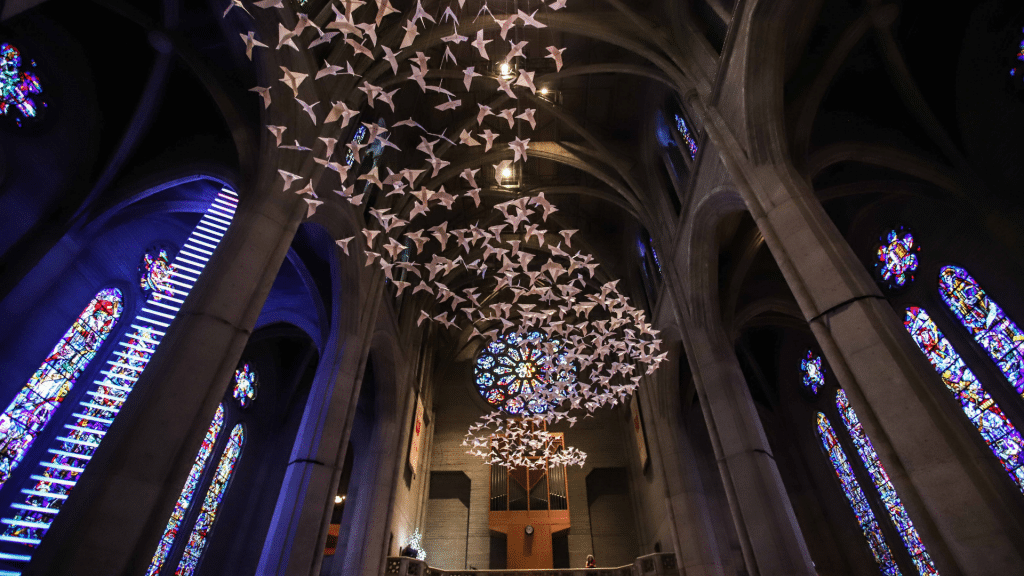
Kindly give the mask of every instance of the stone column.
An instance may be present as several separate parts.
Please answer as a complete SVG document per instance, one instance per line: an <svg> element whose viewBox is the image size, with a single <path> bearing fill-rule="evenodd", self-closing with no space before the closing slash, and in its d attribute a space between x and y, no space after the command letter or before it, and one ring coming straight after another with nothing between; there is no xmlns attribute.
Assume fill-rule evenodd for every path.
<svg viewBox="0 0 1024 576"><path fill-rule="evenodd" d="M330 573L347 576L376 576L381 573L386 555L397 487L405 465L415 397L412 384L416 365L405 357L395 334L378 333L374 348L374 375L377 386L376 393L375 419L368 452L363 455L364 468L358 474L354 471L352 480L358 482L359 493L355 498L354 506L347 514L352 513L352 530L344 547L338 545L342 558L336 558ZM383 324L392 329L396 324L389 317Z"/></svg>
<svg viewBox="0 0 1024 576"><path fill-rule="evenodd" d="M299 196L282 197L270 161L254 190L242 193L234 221L156 353L110 429L99 449L26 570L26 574L144 574L210 421L224 393L307 206Z"/></svg>
<svg viewBox="0 0 1024 576"><path fill-rule="evenodd" d="M703 485L696 469L696 457L688 435L679 418L680 403L678 374L676 370L668 371L663 368L657 382L640 395L642 411L649 416L645 421L650 442L651 457L657 459L662 474L678 562L689 576L725 575L725 553L719 548Z"/></svg>
<svg viewBox="0 0 1024 576"><path fill-rule="evenodd" d="M320 568L336 492L346 457L347 441L350 433L381 297L378 277L369 283L375 288L364 292L368 305L346 307L344 312L359 315L349 323L353 328L342 335L333 335L327 343L325 356L321 361L291 456L259 563L258 573L262 575L284 574L318 574ZM334 312L334 325L341 321L340 310Z"/></svg>
<svg viewBox="0 0 1024 576"><path fill-rule="evenodd" d="M684 343L693 369L696 386L716 455L749 575L763 576L788 575L814 576L815 571L791 505L733 347L720 324L702 327L699 319L681 322L685 332Z"/></svg>
<svg viewBox="0 0 1024 576"><path fill-rule="evenodd" d="M829 363L858 414L941 573L986 574L1010 573L1024 565L1021 524L1009 511L1020 504L1006 500L994 483L996 468L983 461L993 458L963 433L962 418L939 379L865 269L803 179L790 178L785 166L736 166L746 172L740 186L751 212Z"/></svg>
<svg viewBox="0 0 1024 576"><path fill-rule="evenodd" d="M708 138L704 145L714 147L767 244L833 370L857 412L901 498L942 574L1006 574L1018 572L1024 563L1024 531L1020 525L1020 497L997 484L998 467L991 464L994 457L970 436L961 414L893 310L819 202L809 182L795 168L789 150L784 97L786 41L807 16L800 4L755 0L742 5L735 16L714 92L699 97Z"/></svg>

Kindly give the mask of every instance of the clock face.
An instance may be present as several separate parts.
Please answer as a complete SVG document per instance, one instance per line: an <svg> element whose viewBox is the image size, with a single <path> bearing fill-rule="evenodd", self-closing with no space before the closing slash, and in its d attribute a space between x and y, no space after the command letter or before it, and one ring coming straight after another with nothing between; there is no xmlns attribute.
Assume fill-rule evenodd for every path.
<svg viewBox="0 0 1024 576"><path fill-rule="evenodd" d="M532 525L527 525L525 529L526 534L529 535L533 535L534 531L534 529Z"/></svg>

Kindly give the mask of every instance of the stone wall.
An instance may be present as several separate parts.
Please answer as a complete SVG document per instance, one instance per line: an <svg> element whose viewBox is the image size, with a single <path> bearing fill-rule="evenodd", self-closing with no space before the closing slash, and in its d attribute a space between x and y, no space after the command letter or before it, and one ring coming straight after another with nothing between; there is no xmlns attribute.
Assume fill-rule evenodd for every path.
<svg viewBox="0 0 1024 576"><path fill-rule="evenodd" d="M466 454L462 442L469 425L487 412L487 405L473 387L473 361L450 361L440 364L434 378L433 434L430 450L429 470L433 472L463 472L469 480L470 489L467 524L460 524L459 507L446 500L428 500L424 534L427 563L435 567L434 557L452 560L442 548L457 545L451 541L457 533L465 549L465 567L484 569L490 566L489 493L489 469L480 459ZM567 472L571 526L568 536L570 566L583 566L588 554L594 553L600 566L625 558L627 563L639 555L637 519L634 509L633 483L628 481L628 494L609 495L599 498L595 509L616 521L609 523L598 522L598 531L594 532L587 495L587 477L595 468L624 468L636 465L634 451L627 450L627 442L633 441L627 426L628 408L618 407L601 411L593 417L584 418L571 428L562 424L551 427L551 431L565 432L567 444L578 448L589 454L585 466L570 468ZM435 511L451 516L446 519L433 518Z"/></svg>

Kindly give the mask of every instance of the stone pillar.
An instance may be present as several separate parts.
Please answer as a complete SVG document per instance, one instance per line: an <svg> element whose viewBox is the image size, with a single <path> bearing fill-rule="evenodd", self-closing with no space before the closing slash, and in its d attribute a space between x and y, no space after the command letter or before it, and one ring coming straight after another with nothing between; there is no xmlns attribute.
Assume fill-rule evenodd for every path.
<svg viewBox="0 0 1024 576"><path fill-rule="evenodd" d="M379 278L370 283L377 289L367 292L370 303L365 306L346 307L345 313L358 314L351 331L329 339L314 382L289 462L288 467L261 556L258 571L260 575L318 574L322 560L332 508L346 457L347 441L350 433L380 299ZM335 310L335 325L342 319Z"/></svg>
<svg viewBox="0 0 1024 576"><path fill-rule="evenodd" d="M680 322L684 329L684 342L693 370L697 390L721 472L724 485L749 574L762 576L785 575L815 576L815 571L791 505L733 347L719 323L713 326L701 326L698 319Z"/></svg>
<svg viewBox="0 0 1024 576"><path fill-rule="evenodd" d="M747 204L830 364L856 411L941 573L986 574L1010 573L1024 565L1021 524L1009 511L1020 504L1008 501L994 483L998 469L984 460L995 458L965 436L961 417L931 366L913 342L902 323L804 180L789 177L788 166L745 166L736 161L736 168L746 173L739 184Z"/></svg>
<svg viewBox="0 0 1024 576"><path fill-rule="evenodd" d="M681 565L689 576L725 575L725 552L719 549L705 491L696 468L696 457L688 435L679 418L680 403L678 372L662 368L656 377L659 381L645 390L640 396L642 410L649 416L645 421L649 439L655 440L649 444L651 457L657 459L662 472L675 547Z"/></svg>
<svg viewBox="0 0 1024 576"><path fill-rule="evenodd" d="M280 180L273 177L273 163L268 163L256 189L242 195L233 223L139 381L71 495L62 514L58 515L25 574L144 574L211 419L225 391L307 205L298 196L281 197Z"/></svg>
<svg viewBox="0 0 1024 576"><path fill-rule="evenodd" d="M999 468L991 464L994 457L974 440L933 370L905 330L902 323L819 202L809 182L795 169L789 147L784 97L786 41L807 15L800 4L755 0L742 5L735 16L714 92L699 96L709 146L714 147L767 244L833 370L857 412L901 498L942 574L1006 574L1018 572L1024 563L1024 531L1019 520L1020 496L996 485Z"/></svg>

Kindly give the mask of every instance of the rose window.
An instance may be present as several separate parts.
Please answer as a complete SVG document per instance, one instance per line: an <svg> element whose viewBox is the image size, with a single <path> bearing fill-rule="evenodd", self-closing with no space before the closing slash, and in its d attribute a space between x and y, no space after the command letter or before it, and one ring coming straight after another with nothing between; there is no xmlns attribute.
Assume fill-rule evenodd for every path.
<svg viewBox="0 0 1024 576"><path fill-rule="evenodd" d="M565 353L561 352L558 340L549 340L539 332L532 332L524 336L514 333L492 343L483 350L477 360L475 371L477 387L487 401L511 414L542 414L552 406L542 398L531 397L539 390L558 390L575 382L575 368L567 366ZM553 342L556 356L551 362L545 350L547 342Z"/></svg>

